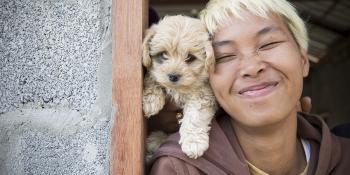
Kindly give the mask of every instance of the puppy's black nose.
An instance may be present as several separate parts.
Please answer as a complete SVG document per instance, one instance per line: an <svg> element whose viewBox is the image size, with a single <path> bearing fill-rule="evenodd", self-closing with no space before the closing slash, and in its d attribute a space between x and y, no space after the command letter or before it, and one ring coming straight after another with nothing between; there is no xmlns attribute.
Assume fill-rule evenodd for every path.
<svg viewBox="0 0 350 175"><path fill-rule="evenodd" d="M175 73L170 73L169 75L168 73L169 80L172 82L177 82L179 79L180 77L181 76Z"/></svg>

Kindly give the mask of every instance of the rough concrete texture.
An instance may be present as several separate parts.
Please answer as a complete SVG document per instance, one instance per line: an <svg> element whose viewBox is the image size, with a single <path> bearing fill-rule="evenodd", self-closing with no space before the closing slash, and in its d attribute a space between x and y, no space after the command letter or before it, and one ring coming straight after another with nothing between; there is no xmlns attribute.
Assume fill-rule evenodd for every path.
<svg viewBox="0 0 350 175"><path fill-rule="evenodd" d="M73 109L88 109L92 104L96 97L97 67L100 56L101 36L101 26L99 17L100 5L99 0L79 1L73 1L69 0L63 1L41 0L33 2L24 0L20 1L5 0L1 2L1 43L0 47L2 58L1 63L1 90L2 94L0 100L1 105L0 112L6 112L26 104L33 102L36 107L49 103L55 105L59 104L63 99L68 101Z"/></svg>
<svg viewBox="0 0 350 175"><path fill-rule="evenodd" d="M19 0L0 0L0 175L11 174L70 174L75 175L84 174L109 174L109 154L111 119L111 73L110 0L39 0L35 1Z"/></svg>

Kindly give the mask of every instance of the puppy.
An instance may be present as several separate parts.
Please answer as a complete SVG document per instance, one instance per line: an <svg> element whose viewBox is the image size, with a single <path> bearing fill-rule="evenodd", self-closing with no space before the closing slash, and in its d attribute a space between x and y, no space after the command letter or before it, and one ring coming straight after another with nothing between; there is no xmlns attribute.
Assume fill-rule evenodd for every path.
<svg viewBox="0 0 350 175"><path fill-rule="evenodd" d="M175 103L183 109L183 116L179 123L181 124L179 129L180 137L179 143L183 152L191 158L196 158L202 155L208 149L209 143L209 133L211 121L217 109L217 103L208 81L208 74L214 70L215 62L214 54L209 35L204 24L199 19L178 15L176 16L167 16L158 23L152 26L146 32L145 38L143 42L143 53L142 64L148 69L144 79L143 102L143 109L144 115L148 118L158 113L164 106L166 96L170 96Z"/></svg>

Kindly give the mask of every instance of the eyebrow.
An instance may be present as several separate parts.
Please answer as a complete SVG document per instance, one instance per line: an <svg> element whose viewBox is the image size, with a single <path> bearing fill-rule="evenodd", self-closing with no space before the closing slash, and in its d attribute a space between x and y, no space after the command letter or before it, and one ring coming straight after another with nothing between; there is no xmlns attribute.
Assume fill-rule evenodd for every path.
<svg viewBox="0 0 350 175"><path fill-rule="evenodd" d="M234 41L230 40L222 40L224 41L213 42L213 47L217 47L228 44L232 43L236 43Z"/></svg>
<svg viewBox="0 0 350 175"><path fill-rule="evenodd" d="M273 31L283 32L281 31L283 30L279 27L271 26L267 26L260 30L256 33L255 38L260 37L258 36L264 35ZM228 44L235 43L235 41L231 40L222 40L224 41L213 42L213 47L217 47L222 46Z"/></svg>
<svg viewBox="0 0 350 175"><path fill-rule="evenodd" d="M266 34L270 32L275 31L282 32L282 29L279 27L272 26L268 26L266 27L265 27L257 32L256 37Z"/></svg>

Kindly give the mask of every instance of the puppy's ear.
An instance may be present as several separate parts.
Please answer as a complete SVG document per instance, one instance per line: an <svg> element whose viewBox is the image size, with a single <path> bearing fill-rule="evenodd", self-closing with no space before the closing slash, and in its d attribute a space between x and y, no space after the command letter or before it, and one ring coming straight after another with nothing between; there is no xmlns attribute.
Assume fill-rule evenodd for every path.
<svg viewBox="0 0 350 175"><path fill-rule="evenodd" d="M205 61L205 68L208 73L213 73L215 68L215 59L214 52L213 48L212 43L211 41L207 41L205 45L206 60Z"/></svg>
<svg viewBox="0 0 350 175"><path fill-rule="evenodd" d="M151 66L152 64L152 62L149 51L149 43L152 38L156 32L155 31L154 26L150 27L152 28L146 30L146 32L144 40L142 46L143 55L142 56L142 62L143 66L145 66L147 68Z"/></svg>

